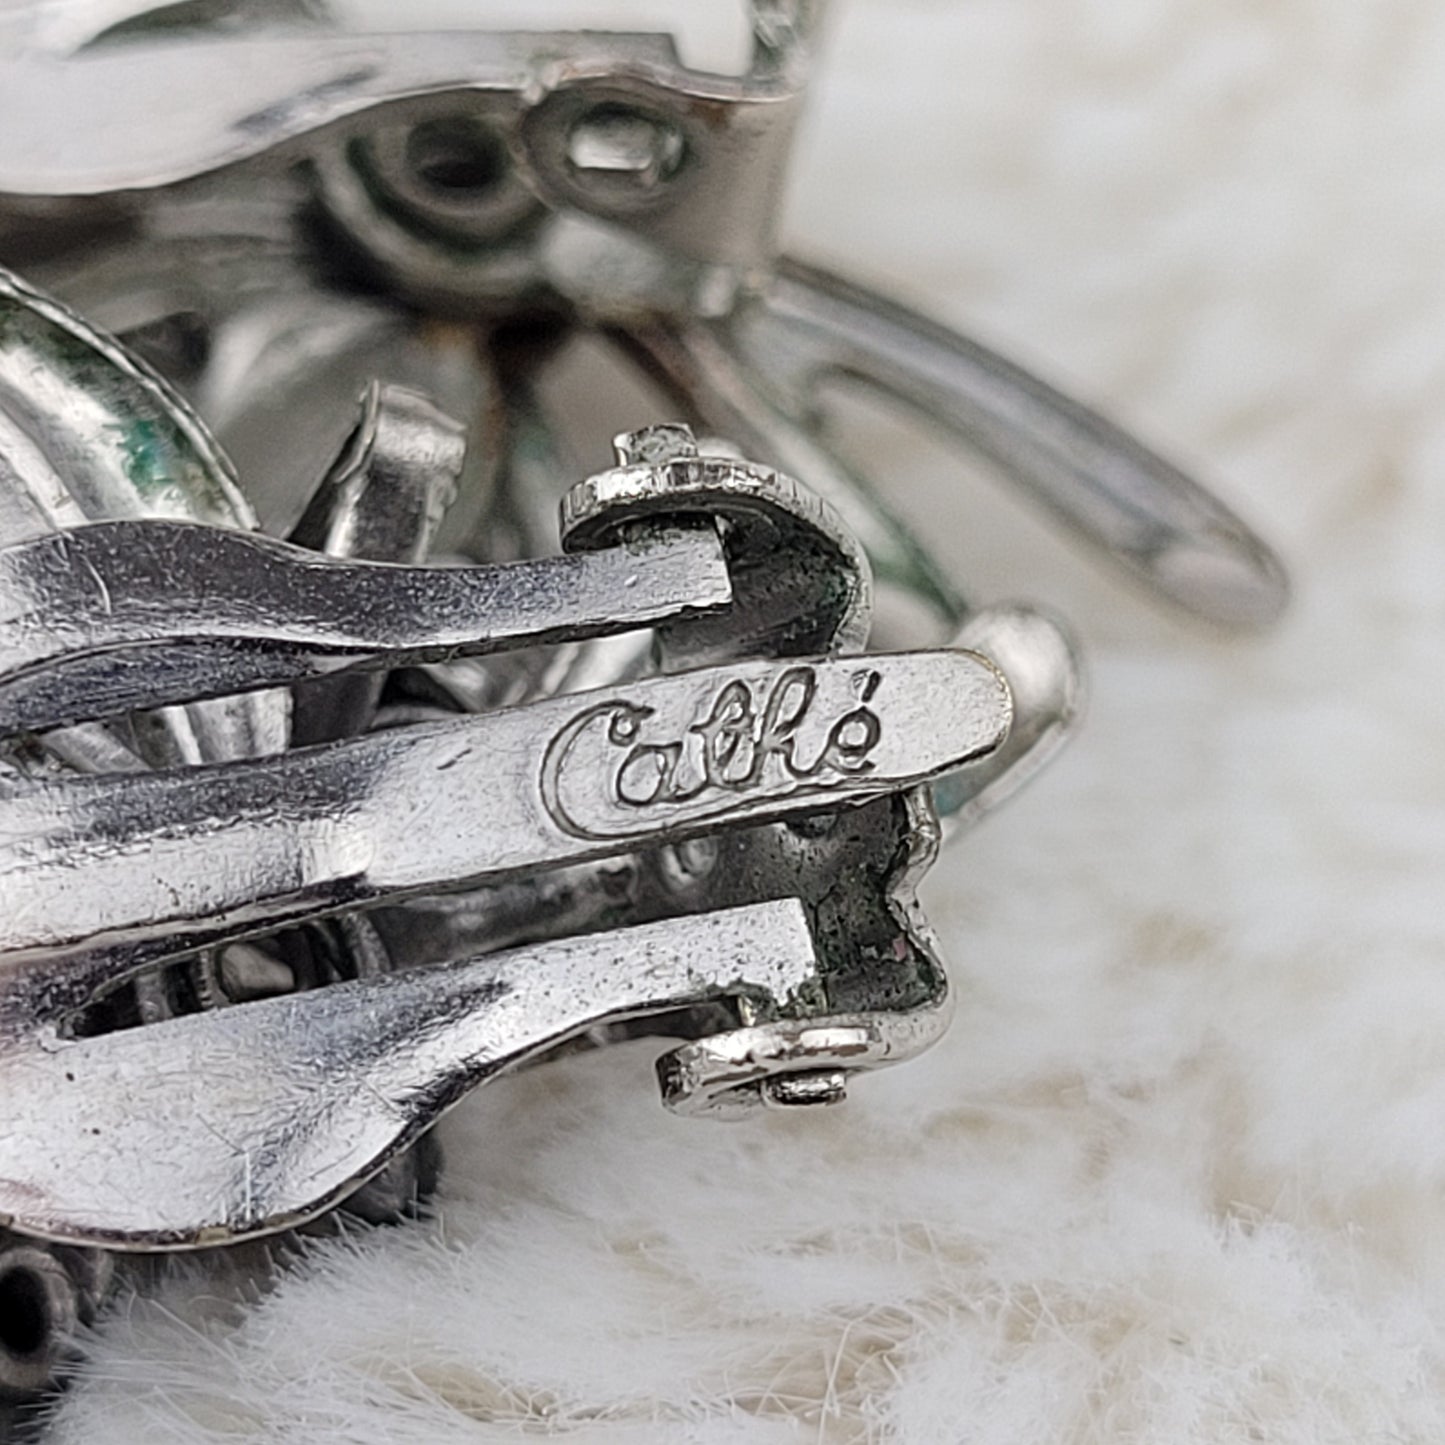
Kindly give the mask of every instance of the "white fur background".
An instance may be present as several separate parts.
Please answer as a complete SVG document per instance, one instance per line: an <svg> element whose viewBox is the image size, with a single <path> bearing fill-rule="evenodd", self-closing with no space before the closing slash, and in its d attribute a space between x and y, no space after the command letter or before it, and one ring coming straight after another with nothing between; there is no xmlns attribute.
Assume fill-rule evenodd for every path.
<svg viewBox="0 0 1445 1445"><path fill-rule="evenodd" d="M843 1110L726 1128L672 1119L657 1104L646 1050L585 1057L494 1086L453 1116L445 1188L435 1221L317 1245L252 1309L207 1308L207 1280L191 1274L114 1312L52 1428L54 1445L482 1442L553 1436L594 1445L902 1442L906 1445L1159 1445L1445 1441L1445 181L1445 8L1426 0L855 0L842 6L798 166L789 231L795 245L912 297L1104 403L1208 476L1288 552L1299 588L1290 622L1260 642L1202 636L1094 572L991 487L956 484L957 460L876 421L853 439L913 495L981 596L1042 598L1071 618L1091 658L1093 706L1084 733L1048 774L940 862L926 897L952 956L960 1007L949 1039L923 1061L859 1083Z"/></svg>

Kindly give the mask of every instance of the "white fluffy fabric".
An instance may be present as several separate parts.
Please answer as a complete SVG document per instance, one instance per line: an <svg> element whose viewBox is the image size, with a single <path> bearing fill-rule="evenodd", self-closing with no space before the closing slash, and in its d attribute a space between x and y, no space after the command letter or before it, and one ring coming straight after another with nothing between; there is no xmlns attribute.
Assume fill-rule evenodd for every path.
<svg viewBox="0 0 1445 1445"><path fill-rule="evenodd" d="M647 1046L574 1059L483 1090L445 1128L449 1164L434 1220L313 1245L251 1306L210 1307L215 1286L193 1269L113 1310L50 1430L52 1445L433 1444L553 1437L602 1445L900 1442L904 1445L1230 1445L1234 1442L1437 1442L1445 1438L1445 140L1445 9L1425 0L856 0L841 7L798 165L789 232L795 249L835 261L1002 345L1166 443L1264 528L1293 561L1298 599L1286 626L1261 641L1203 635L1103 576L955 458L876 418L850 439L911 503L983 598L1041 599L1072 620L1091 661L1092 709L1077 743L1030 790L942 858L925 896L951 957L960 1006L948 1040L920 1062L859 1082L842 1110L726 1127L673 1119L658 1106Z"/></svg>

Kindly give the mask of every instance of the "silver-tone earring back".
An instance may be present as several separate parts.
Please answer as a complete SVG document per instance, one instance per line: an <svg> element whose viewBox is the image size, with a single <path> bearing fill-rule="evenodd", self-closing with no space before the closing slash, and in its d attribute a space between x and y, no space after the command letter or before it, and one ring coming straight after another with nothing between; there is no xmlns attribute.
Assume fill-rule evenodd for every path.
<svg viewBox="0 0 1445 1445"><path fill-rule="evenodd" d="M682 1114L723 1118L838 1103L855 1074L908 1059L939 1039L952 1006L946 972L915 892L945 836L966 833L1039 769L1074 729L1082 687L1075 649L1059 624L1023 606L976 606L883 494L831 449L819 416L836 382L858 385L972 452L1156 598L1226 627L1267 625L1285 605L1287 581L1276 556L1225 504L1111 422L984 347L844 278L780 253L775 230L792 138L814 59L824 0L751 0L752 59L737 76L686 67L670 35L507 32L350 34L316 0L251 8L136 4L51 15L0 68L0 643L0 1293L35 1311L24 1350L0 1337L0 1394L39 1389L59 1367L68 1331L93 1317L118 1255L209 1247L298 1227L339 1206L376 1221L413 1211L437 1173L431 1126L469 1090L567 1051L651 1038L663 1103ZM681 419L624 431L612 466L577 480L547 386L557 351L586 338ZM880 651L877 613L913 618L948 646Z"/></svg>

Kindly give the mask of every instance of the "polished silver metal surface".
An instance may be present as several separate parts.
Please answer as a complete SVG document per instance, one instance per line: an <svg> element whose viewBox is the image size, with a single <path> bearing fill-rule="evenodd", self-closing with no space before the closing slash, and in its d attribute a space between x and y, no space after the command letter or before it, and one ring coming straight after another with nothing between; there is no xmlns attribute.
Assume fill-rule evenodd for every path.
<svg viewBox="0 0 1445 1445"><path fill-rule="evenodd" d="M0 161L0 245L8 219L21 255L27 236L46 279L79 300L123 297L112 324L144 328L183 314L217 338L244 328L257 270L331 280L339 257L351 256L357 279L466 322L553 314L620 333L689 402L688 418L710 429L720 410L746 414L752 456L791 468L811 453L807 474L861 532L884 582L913 588L947 622L958 623L957 594L915 538L829 451L815 425L819 383L838 376L858 381L943 427L989 459L1061 521L1163 597L1217 623L1252 627L1272 621L1286 600L1286 577L1274 554L1222 503L1118 427L982 346L837 276L775 255L780 189L822 4L753 5L754 59L741 77L687 70L667 35L478 33L375 35L254 27L184 35L131 28L124 43L35 49L0 63L0 121L23 140ZM79 105L108 122L83 140L45 120ZM186 123L182 133L159 117L150 99L161 76ZM288 217L319 206L338 235L323 243ZM219 290L204 279L211 265L251 279ZM356 324L406 331L371 308ZM282 318L262 286L256 307Z"/></svg>
<svg viewBox="0 0 1445 1445"><path fill-rule="evenodd" d="M353 140L359 147L345 173L348 196L331 198L345 220L353 186L379 261L405 265L416 232L441 220L456 240L491 241L537 213L536 195L559 215L574 212L636 230L684 256L743 264L761 259L758 245L775 224L785 161L809 55L808 0L760 6L755 58L746 76L730 77L686 70L667 35L474 32L351 35L335 32L142 38L60 54L37 49L0 60L4 112L26 128L0 169L0 196L51 203L159 190L255 159L312 160L325 169ZM447 183L446 165L481 167L499 124L517 140L521 176L485 186ZM455 246L450 265L475 290L477 275L500 281L494 257L473 268ZM187 120L179 129L156 104L157 85L165 86L168 111ZM88 117L88 141L65 122L77 113ZM439 251L428 262L434 272L446 265Z"/></svg>
<svg viewBox="0 0 1445 1445"><path fill-rule="evenodd" d="M248 530L255 521L225 457L190 408L122 346L18 278L0 268L0 539L7 544L40 539L100 518L167 517ZM144 759L156 762L215 760L274 752L286 744L290 701L284 693L207 703L144 720L135 731L135 743ZM87 755L94 745L72 737L71 754Z"/></svg>
<svg viewBox="0 0 1445 1445"><path fill-rule="evenodd" d="M19 1125L0 1150L16 1195L12 1224L49 1237L147 1246L192 1245L279 1227L329 1205L410 1138L463 1088L581 1028L595 1037L622 1016L662 1009L690 1034L705 1000L741 993L732 1031L712 1029L663 1063L664 1097L675 1107L730 1112L759 1103L809 1107L841 1096L842 1072L908 1055L942 1027L944 991L910 892L933 837L919 796L898 813L890 796L996 747L1009 731L1010 695L997 671L969 653L729 664L484 716L404 729L254 763L101 779L14 782L5 814L19 844L2 870L23 926L4 937L6 1047L0 1055ZM536 945L508 972L509 957L387 974L305 995L89 1036L85 1011L139 965L278 922L494 875L514 877L646 845L654 898L634 900L637 913L684 907L683 921ZM662 427L623 442L620 468L577 489L566 511L569 541L593 543L713 508L731 516L729 564L779 585L833 576L814 608L780 608L831 641L860 640L867 576L844 532L785 478L698 455L685 434ZM766 957L778 939L760 931L723 949L731 975L705 967L718 918L823 920L839 850L884 847L890 859L911 834L882 896L847 899L853 929L827 928L832 964L794 965L793 988L759 998L760 974L738 972L737 956ZM880 918L895 963L922 944L913 990L890 1015L828 1012L869 994L868 914ZM802 901L742 904L740 914L691 910L728 890L712 882L718 827L731 831L728 889L787 886L812 868ZM113 648L133 647L149 612L128 614L125 601L148 594L121 565L102 610ZM786 572L776 558L812 524L825 543L825 561ZM658 985L654 941L664 931L687 962L686 987ZM94 527L71 532L69 563L96 588L83 539L117 534ZM251 538L182 527L177 535L252 547ZM222 618L268 588L212 601ZM147 1165L113 1172L103 1162L138 1150ZM355 1104L347 1110L313 1080L317 1070ZM41 674L58 655L38 644L28 661ZM750 533L760 515L771 529L772 553ZM799 835L768 820L816 817ZM26 596L23 566L0 591ZM174 1116L177 1081L184 1081L187 1115ZM403 1046L389 1003L412 1029ZM939 709L953 722L946 743L936 728ZM143 1135L164 1128L170 1153ZM177 1179L178 1130L188 1144ZM132 524L158 536L173 524Z"/></svg>
<svg viewBox="0 0 1445 1445"><path fill-rule="evenodd" d="M224 460L186 407L111 340L5 273L0 273L0 541L10 543L97 518L161 513L247 528L252 516ZM28 763L70 772L131 774L155 766L275 752L286 742L289 706L285 693L179 706L117 725L89 724L51 731ZM0 1230L0 1306L8 1326L0 1335L0 1396L22 1397L47 1385L73 1351L72 1334L95 1319L113 1273L110 1256L100 1250L71 1246L46 1246ZM130 1002L140 1018L159 1021L175 1012L170 998L154 976L132 983ZM0 746L0 774L22 763L19 750ZM205 955L195 965L201 974L216 964Z"/></svg>
<svg viewBox="0 0 1445 1445"><path fill-rule="evenodd" d="M25 963L89 946L177 940L176 951L309 915L493 876L524 874L710 828L844 807L928 781L998 747L1009 731L1011 704L1007 685L992 664L972 653L937 651L808 661L735 663L444 723L420 724L270 758L136 775L46 780L12 789L0 838L0 950L10 989L19 992Z"/></svg>
<svg viewBox="0 0 1445 1445"><path fill-rule="evenodd" d="M953 645L986 655L1008 679L1013 706L1012 722L1007 739L996 751L936 783L931 791L946 840L968 831L1033 778L1068 741L1079 723L1086 689L1070 634L1056 621L1029 608L1002 606L982 610L970 616L952 639Z"/></svg>
<svg viewBox="0 0 1445 1445"><path fill-rule="evenodd" d="M807 417L817 408L820 388L831 380L852 380L895 400L986 456L1059 520L1169 602L1218 624L1261 627L1277 619L1289 590L1283 566L1268 546L1216 497L1113 423L983 346L818 267L783 259L766 287L735 310L720 329L742 365L794 416Z"/></svg>
<svg viewBox="0 0 1445 1445"><path fill-rule="evenodd" d="M243 528L252 525L251 513L229 466L193 412L126 349L11 273L0 270L0 508L0 524L9 540L101 517L166 516Z"/></svg>
<svg viewBox="0 0 1445 1445"><path fill-rule="evenodd" d="M722 608L731 594L721 543L714 531L647 539L586 554L486 567L420 567L335 559L257 535L165 521L102 523L56 532L0 552L0 734L36 730L191 699L271 687L360 667L375 669L641 627Z"/></svg>
<svg viewBox="0 0 1445 1445"><path fill-rule="evenodd" d="M661 1063L664 1099L676 1109L727 1114L762 1105L809 1107L841 1098L847 1072L904 1057L935 1038L946 1016L947 986L912 892L938 838L922 785L996 750L1009 735L1013 704L1006 680L986 658L965 651L849 656L867 637L870 574L863 553L829 509L783 475L699 450L686 428L662 425L618 440L618 467L575 486L562 509L567 557L448 569L355 559L425 556L462 466L460 437L422 397L378 387L365 396L357 430L286 542L165 516L90 522L56 477L52 511L0 554L0 728L15 736L0 800L0 1066L11 1127L0 1145L0 1204L12 1228L60 1241L186 1248L280 1228L331 1206L395 1159L465 1089L578 1033L600 1043L652 1013L681 1045ZM133 711L290 683L333 686L366 669L404 670L450 654L579 641L659 623L660 674L495 711L363 730L378 698L326 720L327 744L152 770L125 743ZM22 334L51 319L95 361L94 389L132 375L171 435L188 414L172 396L72 318L17 284L11 289ZM407 956L409 900L454 892L492 895L472 949L453 933L441 959ZM302 987L283 931L319 928L348 961L342 980ZM48 464L64 424L17 383L6 398L13 430ZM597 913L575 902L612 870L634 870L626 905ZM80 737L91 746L81 777L44 740ZM53 327L29 353L53 368L64 354ZM176 969L192 980L201 1012L176 1007ZM549 910L548 875L568 878L568 905ZM518 891L527 921L511 940L504 919ZM789 987L777 986L767 960L783 956ZM146 511L120 487L112 511ZM31 465L20 499L51 477ZM210 445L196 422L188 458Z"/></svg>
<svg viewBox="0 0 1445 1445"><path fill-rule="evenodd" d="M401 387L372 382L362 395L357 427L326 474L289 539L298 545L329 556L375 562L418 565L427 561L444 517L455 499L466 464L466 429L423 396ZM292 744L299 746L360 732L371 726L384 684L384 673L375 669L366 675L320 680L293 688Z"/></svg>
<svg viewBox="0 0 1445 1445"><path fill-rule="evenodd" d="M869 636L872 608L872 578L866 554L832 507L788 475L726 456L701 454L690 428L667 423L616 439L617 467L582 480L561 500L561 538L567 550L592 555L653 524L713 521L722 531L733 595L727 614L661 627L658 640L665 662L692 663L748 654L779 655L861 649Z"/></svg>
<svg viewBox="0 0 1445 1445"><path fill-rule="evenodd" d="M317 2L165 6L118 0L54 11L0 58L0 264L0 327L0 1226L0 1289L29 1290L44 1326L31 1353L0 1350L0 1391L41 1384L104 1288L106 1248L189 1249L284 1229L346 1201L365 1219L401 1218L436 1170L425 1132L468 1088L569 1049L655 1035L661 1099L678 1113L716 1117L838 1103L855 1073L909 1058L940 1037L953 998L916 890L943 837L976 825L1049 759L1076 725L1082 685L1068 634L1029 608L975 606L893 507L831 450L820 418L838 383L861 385L981 454L1068 527L1170 602L1230 626L1270 622L1287 593L1278 559L1222 503L1111 423L986 349L843 279L777 254L785 166L816 45L823 0L752 0L750 61L736 76L686 67L669 35L566 33L343 33ZM575 483L540 391L553 355L584 333L602 340L685 419L618 437L616 466ZM894 634L953 640L928 652L868 651L878 601Z"/></svg>
<svg viewBox="0 0 1445 1445"><path fill-rule="evenodd" d="M956 626L967 612L966 599L877 489L856 475L826 444L801 410L786 411L761 376L746 368L718 325L699 318L657 318L625 328L610 328L611 339L663 387L678 410L708 434L726 438L748 456L769 458L790 475L807 478L809 488L829 503L862 546L869 560L886 625L901 613L904 628L922 626L944 632Z"/></svg>
<svg viewBox="0 0 1445 1445"><path fill-rule="evenodd" d="M290 540L302 547L330 556L377 562L420 564L427 559L445 515L455 500L466 457L466 428L424 396L399 386L372 382L361 395L356 428L312 495L307 511L291 532Z"/></svg>
<svg viewBox="0 0 1445 1445"><path fill-rule="evenodd" d="M285 1227L333 1205L468 1090L531 1055L601 1023L715 1001L743 999L765 1015L795 1007L819 976L814 945L800 904L785 901L699 915L349 983L87 1039L63 1040L37 1032L8 1039L0 1063L8 1116L0 1141L0 1212L13 1226L46 1238L156 1248L218 1244Z"/></svg>

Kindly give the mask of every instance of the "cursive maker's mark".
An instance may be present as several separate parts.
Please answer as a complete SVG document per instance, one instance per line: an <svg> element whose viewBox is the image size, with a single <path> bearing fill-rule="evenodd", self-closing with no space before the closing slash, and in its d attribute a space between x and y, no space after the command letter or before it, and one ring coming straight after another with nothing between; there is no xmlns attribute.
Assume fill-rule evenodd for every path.
<svg viewBox="0 0 1445 1445"><path fill-rule="evenodd" d="M585 709L559 730L544 753L541 782L543 801L558 825L576 836L605 838L647 833L673 819L704 818L745 797L784 797L805 787L823 789L869 773L883 725L869 705L882 678L875 670L854 673L852 696L821 703L817 669L799 665L755 681L736 678L696 702L684 726L668 726L655 708L616 698Z"/></svg>

